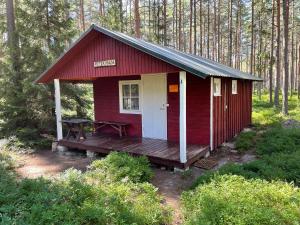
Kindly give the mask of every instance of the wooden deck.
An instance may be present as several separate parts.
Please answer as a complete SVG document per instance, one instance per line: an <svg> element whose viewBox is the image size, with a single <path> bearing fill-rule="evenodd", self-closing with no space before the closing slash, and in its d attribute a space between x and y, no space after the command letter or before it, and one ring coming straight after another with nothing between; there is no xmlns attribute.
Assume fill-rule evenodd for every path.
<svg viewBox="0 0 300 225"><path fill-rule="evenodd" d="M65 146L65 147L92 151L104 154L110 153L111 151L126 152L132 155L137 156L143 155L147 156L151 163L157 164L169 167L186 168L188 167L200 158L204 157L209 150L209 146L197 145L187 145L187 163L180 163L179 156L179 145L178 143L161 140L146 138L139 138L125 137L121 138L116 136L110 136L98 135L96 136L88 135L87 139L79 141L79 142L74 139L68 139L70 140L63 139L59 141L59 145Z"/></svg>

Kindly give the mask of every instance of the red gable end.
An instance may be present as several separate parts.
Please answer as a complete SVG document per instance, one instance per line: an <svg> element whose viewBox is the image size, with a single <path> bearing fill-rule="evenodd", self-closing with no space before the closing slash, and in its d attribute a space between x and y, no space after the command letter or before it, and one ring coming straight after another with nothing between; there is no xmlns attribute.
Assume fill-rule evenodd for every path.
<svg viewBox="0 0 300 225"><path fill-rule="evenodd" d="M69 81L80 80L93 80L99 77L124 76L141 74L156 73L167 73L180 71L180 69L161 60L110 37L97 31L92 29L80 40L48 70L36 81L40 83L46 83L50 82L54 79L69 80ZM97 67L93 66L95 62L102 62L108 60L115 60L115 65Z"/></svg>

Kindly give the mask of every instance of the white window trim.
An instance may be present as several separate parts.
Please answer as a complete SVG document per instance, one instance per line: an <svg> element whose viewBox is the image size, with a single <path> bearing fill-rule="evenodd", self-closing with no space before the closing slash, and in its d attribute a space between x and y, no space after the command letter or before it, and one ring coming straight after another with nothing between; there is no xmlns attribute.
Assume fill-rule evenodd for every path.
<svg viewBox="0 0 300 225"><path fill-rule="evenodd" d="M233 88L233 84L235 81L236 85L236 89L235 92L232 87L232 93L234 95L238 94L238 84L237 80L232 80L232 86Z"/></svg>
<svg viewBox="0 0 300 225"><path fill-rule="evenodd" d="M216 96L221 96L221 92L223 92L221 90L222 86L221 82L221 78L213 78L215 83L215 81L217 81L218 79L220 87L219 89L219 93L216 93L214 89L213 91L213 95ZM214 87L214 83L213 84L213 89Z"/></svg>
<svg viewBox="0 0 300 225"><path fill-rule="evenodd" d="M120 113L127 114L140 114L142 113L141 108L142 110L142 89L141 80L120 80L119 83L119 109ZM126 85L124 84L137 84L139 87L139 110L124 110L123 107L123 100L122 85Z"/></svg>

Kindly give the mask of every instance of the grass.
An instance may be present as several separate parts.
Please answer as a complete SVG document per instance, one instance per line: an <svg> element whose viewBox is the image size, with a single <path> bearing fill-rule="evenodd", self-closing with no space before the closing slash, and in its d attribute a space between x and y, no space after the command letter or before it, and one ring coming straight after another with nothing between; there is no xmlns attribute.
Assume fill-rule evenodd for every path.
<svg viewBox="0 0 300 225"><path fill-rule="evenodd" d="M260 101L257 95L253 95L253 109L252 116L253 124L259 127L265 128L268 127L272 126L276 126L286 119L294 119L300 121L300 101L298 100L296 95L293 95L293 97L289 97L289 114L288 116L284 116L281 112L281 106L282 108L281 104L278 110L273 105L269 103L268 94L263 94ZM280 103L281 101L281 97L283 96L280 96Z"/></svg>

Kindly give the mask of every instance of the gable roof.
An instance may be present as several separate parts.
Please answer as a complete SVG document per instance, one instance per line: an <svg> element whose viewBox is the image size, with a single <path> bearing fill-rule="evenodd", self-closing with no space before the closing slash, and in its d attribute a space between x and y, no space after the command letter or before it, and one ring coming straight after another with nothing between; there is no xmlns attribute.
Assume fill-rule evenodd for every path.
<svg viewBox="0 0 300 225"><path fill-rule="evenodd" d="M104 34L110 37L141 51L190 73L205 79L206 77L211 76L217 76L233 78L240 79L244 79L256 81L262 81L262 79L253 75L243 72L228 66L222 64L215 61L211 60L198 56L186 53L173 49L155 44L139 39L131 37L125 34L118 32L109 30L105 28L94 25L92 25L86 32L82 34L76 42L63 54L43 73L37 78L35 82L40 82L46 76L52 75L55 70L55 66L75 47L80 44L81 40L87 37L92 31L96 31Z"/></svg>

